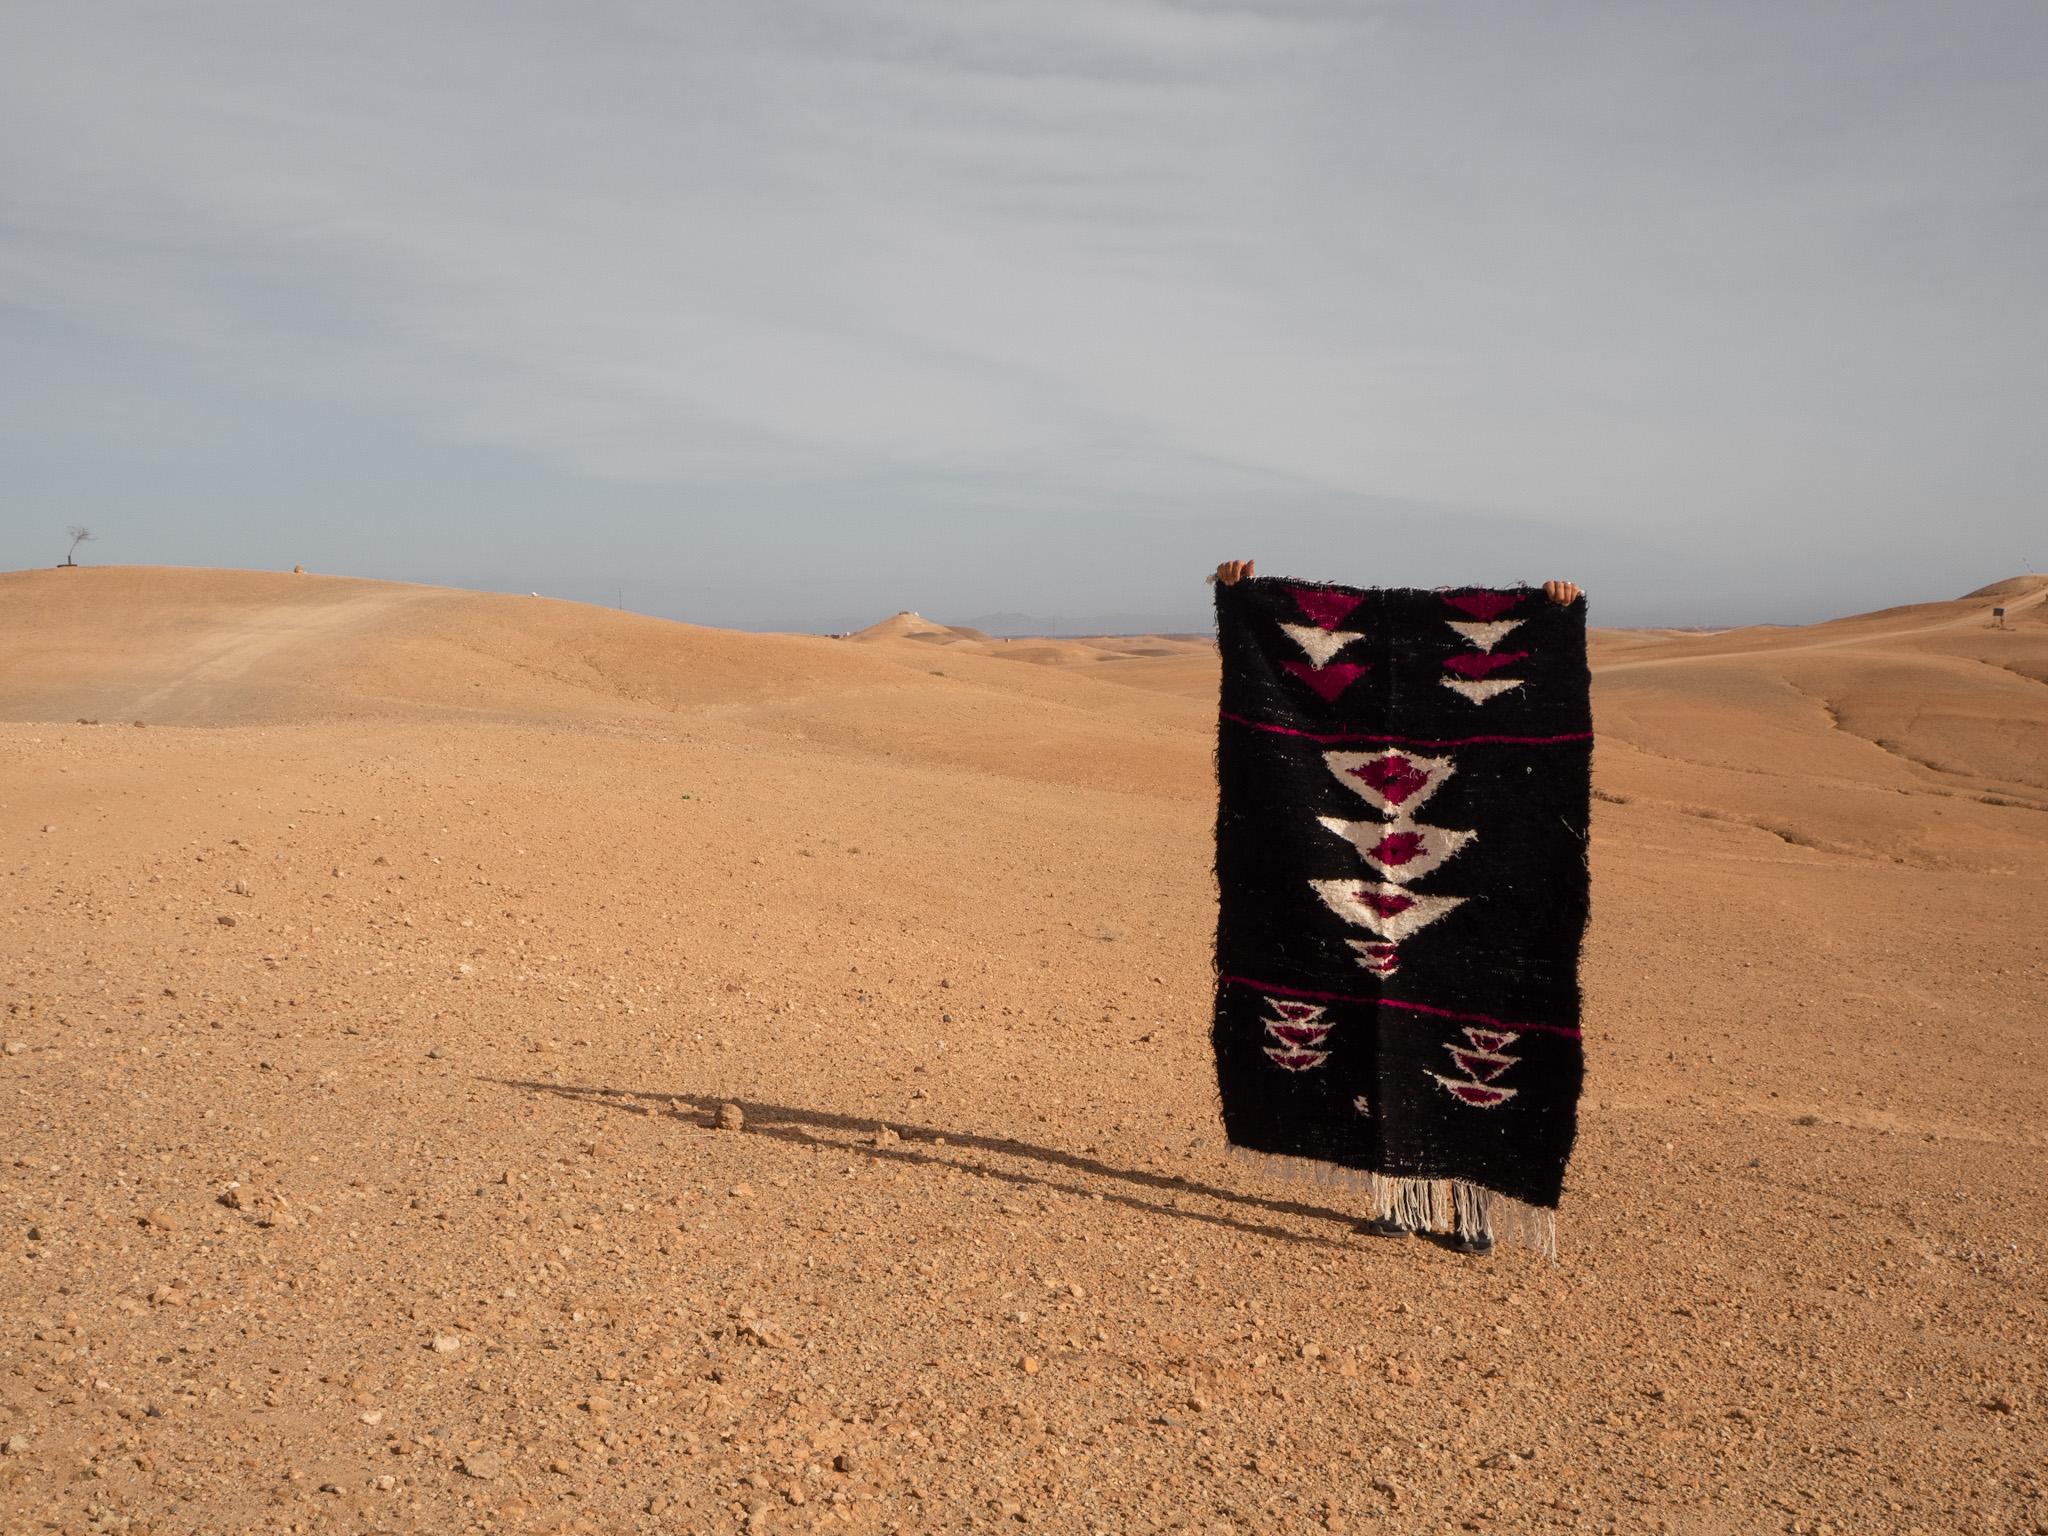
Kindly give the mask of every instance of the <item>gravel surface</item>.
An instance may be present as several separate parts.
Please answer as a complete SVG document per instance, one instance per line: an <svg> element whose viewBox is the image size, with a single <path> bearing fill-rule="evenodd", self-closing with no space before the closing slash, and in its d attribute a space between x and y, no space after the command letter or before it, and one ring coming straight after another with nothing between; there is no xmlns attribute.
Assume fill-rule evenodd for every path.
<svg viewBox="0 0 2048 1536"><path fill-rule="evenodd" d="M0 576L0 874L0 1529L10 1532L1314 1532L2048 1532L2047 1199L2048 622L2027 588L2008 633L1983 629L1984 603L1944 604L1764 636L1602 635L1586 1103L1555 1265L1506 1247L1486 1259L1354 1232L1357 1211L1234 1165L1221 1147L1207 1047L1213 655L1194 641L1031 650L927 626L850 641L721 634L542 600L232 573L87 571Z"/></svg>

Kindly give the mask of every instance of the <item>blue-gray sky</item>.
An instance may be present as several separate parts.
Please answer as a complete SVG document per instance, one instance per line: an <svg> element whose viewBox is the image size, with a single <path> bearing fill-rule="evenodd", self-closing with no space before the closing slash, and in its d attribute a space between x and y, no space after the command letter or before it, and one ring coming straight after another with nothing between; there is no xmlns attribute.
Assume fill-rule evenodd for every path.
<svg viewBox="0 0 2048 1536"><path fill-rule="evenodd" d="M1362 4L1343 0L722 0L330 4L23 2L8 6L0 71L0 567L61 559L67 522L92 524L91 560L318 569L590 598L708 623L839 629L906 606L950 620L1008 610L1078 628L1200 625L1206 568L1244 552L1275 573L1418 584L1576 576L1608 623L1798 620L1956 592L2048 561L2048 112L2048 6L2024 3Z"/></svg>

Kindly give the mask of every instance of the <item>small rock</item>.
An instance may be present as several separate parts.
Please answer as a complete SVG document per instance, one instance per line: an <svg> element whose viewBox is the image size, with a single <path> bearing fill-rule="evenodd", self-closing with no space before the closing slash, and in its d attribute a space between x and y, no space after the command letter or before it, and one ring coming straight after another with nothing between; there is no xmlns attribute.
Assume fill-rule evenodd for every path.
<svg viewBox="0 0 2048 1536"><path fill-rule="evenodd" d="M396 1477L390 1474L383 1474L373 1479L373 1486L379 1491L389 1492L396 1487Z"/></svg>
<svg viewBox="0 0 2048 1536"><path fill-rule="evenodd" d="M718 1129L737 1132L744 1129L745 1119L744 1113L740 1105L728 1102L720 1106L717 1116Z"/></svg>
<svg viewBox="0 0 2048 1536"><path fill-rule="evenodd" d="M584 1411L594 1418L603 1418L610 1414L613 1405L609 1399L601 1395L593 1394L585 1399L581 1405Z"/></svg>
<svg viewBox="0 0 2048 1536"><path fill-rule="evenodd" d="M764 1319L743 1321L739 1327L740 1335L765 1348L782 1349L794 1347L794 1339L777 1324Z"/></svg>
<svg viewBox="0 0 2048 1536"><path fill-rule="evenodd" d="M340 1494L342 1490L339 1485L332 1482L327 1482L319 1485L318 1492L325 1494Z"/></svg>
<svg viewBox="0 0 2048 1536"><path fill-rule="evenodd" d="M884 1148L896 1146L900 1141L899 1135L889 1127L883 1125L876 1132L871 1143L878 1148Z"/></svg>
<svg viewBox="0 0 2048 1536"><path fill-rule="evenodd" d="M742 1182L731 1187L728 1194L734 1198L746 1199L752 1196L753 1192L749 1184Z"/></svg>
<svg viewBox="0 0 2048 1536"><path fill-rule="evenodd" d="M5 1042L4 1051L7 1056L16 1056L25 1052L28 1048L26 1042L18 1040L9 1040Z"/></svg>
<svg viewBox="0 0 2048 1536"><path fill-rule="evenodd" d="M1020 1361L1020 1368L1026 1375L1034 1375L1038 1373L1041 1367L1036 1357L1029 1355L1024 1355Z"/></svg>
<svg viewBox="0 0 2048 1536"><path fill-rule="evenodd" d="M45 1240L45 1229L39 1224L32 1224L27 1229L27 1240L31 1242L41 1242Z"/></svg>
<svg viewBox="0 0 2048 1536"><path fill-rule="evenodd" d="M462 1339L458 1336L450 1334L434 1335L429 1347L436 1353L453 1353L462 1347Z"/></svg>
<svg viewBox="0 0 2048 1536"><path fill-rule="evenodd" d="M1311 1341L1303 1343L1300 1347L1300 1354L1303 1359L1309 1361L1317 1360L1325 1357L1325 1352L1319 1344Z"/></svg>
<svg viewBox="0 0 2048 1536"><path fill-rule="evenodd" d="M464 1456L459 1463L459 1470L469 1477L479 1480L492 1480L502 1475L504 1468L503 1458L495 1452L483 1451Z"/></svg>
<svg viewBox="0 0 2048 1536"><path fill-rule="evenodd" d="M369 1410L360 1415L360 1422L369 1426L375 1426L382 1422L384 1415L383 1410Z"/></svg>
<svg viewBox="0 0 2048 1536"><path fill-rule="evenodd" d="M251 894L251 885L245 878L237 878L232 882L231 889L236 895L247 896Z"/></svg>
<svg viewBox="0 0 2048 1536"><path fill-rule="evenodd" d="M216 920L219 925L226 927L236 926L237 920L232 914L221 913L217 916Z"/></svg>
<svg viewBox="0 0 2048 1536"><path fill-rule="evenodd" d="M29 1447L29 1440L25 1435L15 1434L8 1437L4 1442L0 1442L0 1452L9 1455L20 1455L26 1453Z"/></svg>
<svg viewBox="0 0 2048 1536"><path fill-rule="evenodd" d="M167 1208L159 1206L151 1209L144 1219L149 1226L166 1231L173 1230L178 1224L175 1215Z"/></svg>
<svg viewBox="0 0 2048 1536"><path fill-rule="evenodd" d="M833 1463L835 1470L843 1474L853 1474L861 1468L861 1458L853 1450L845 1450L836 1454Z"/></svg>
<svg viewBox="0 0 2048 1536"><path fill-rule="evenodd" d="M443 1058L443 1051L441 1047L437 1045L428 1049L425 1054L426 1058L432 1060L439 1060Z"/></svg>
<svg viewBox="0 0 2048 1536"><path fill-rule="evenodd" d="M42 831L47 834L56 832L58 829L55 824L43 824Z"/></svg>

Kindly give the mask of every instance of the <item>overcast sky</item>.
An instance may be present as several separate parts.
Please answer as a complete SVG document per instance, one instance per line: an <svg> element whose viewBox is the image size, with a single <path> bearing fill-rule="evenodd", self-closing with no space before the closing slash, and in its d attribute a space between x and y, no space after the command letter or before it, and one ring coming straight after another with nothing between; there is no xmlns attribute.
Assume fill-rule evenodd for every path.
<svg viewBox="0 0 2048 1536"><path fill-rule="evenodd" d="M346 4L14 2L0 56L0 567L53 563L74 520L97 529L89 560L311 569L575 596L708 623L840 629L907 606L952 621L1008 611L1071 629L1206 623L1205 569L1247 553L1271 573L1398 584L1576 577L1606 623L1799 620L1959 592L2048 560L2048 7L2037 3L1446 3L884 0Z"/></svg>

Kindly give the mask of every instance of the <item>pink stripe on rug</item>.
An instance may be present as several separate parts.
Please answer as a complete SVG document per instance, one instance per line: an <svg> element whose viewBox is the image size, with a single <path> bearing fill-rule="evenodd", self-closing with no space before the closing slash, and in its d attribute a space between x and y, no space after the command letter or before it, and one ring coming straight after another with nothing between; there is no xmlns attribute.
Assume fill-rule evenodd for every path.
<svg viewBox="0 0 2048 1536"><path fill-rule="evenodd" d="M1240 976L1226 974L1218 978L1225 983L1243 986L1271 995L1330 1002L1345 1002L1393 1008L1516 1032L1544 1032L1572 1039L1581 1039L1581 1030L1564 1026L1510 1021L1478 1013L1457 1011L1381 997L1368 997L1291 988Z"/></svg>
<svg viewBox="0 0 2048 1536"><path fill-rule="evenodd" d="M1592 731L1548 736L1484 735L1442 739L1430 739L1362 733L1315 733L1271 723L1255 721L1223 711L1219 712L1221 719L1257 730L1311 740L1322 744L1379 743L1408 746L1441 748L1480 744L1541 745L1593 740Z"/></svg>

